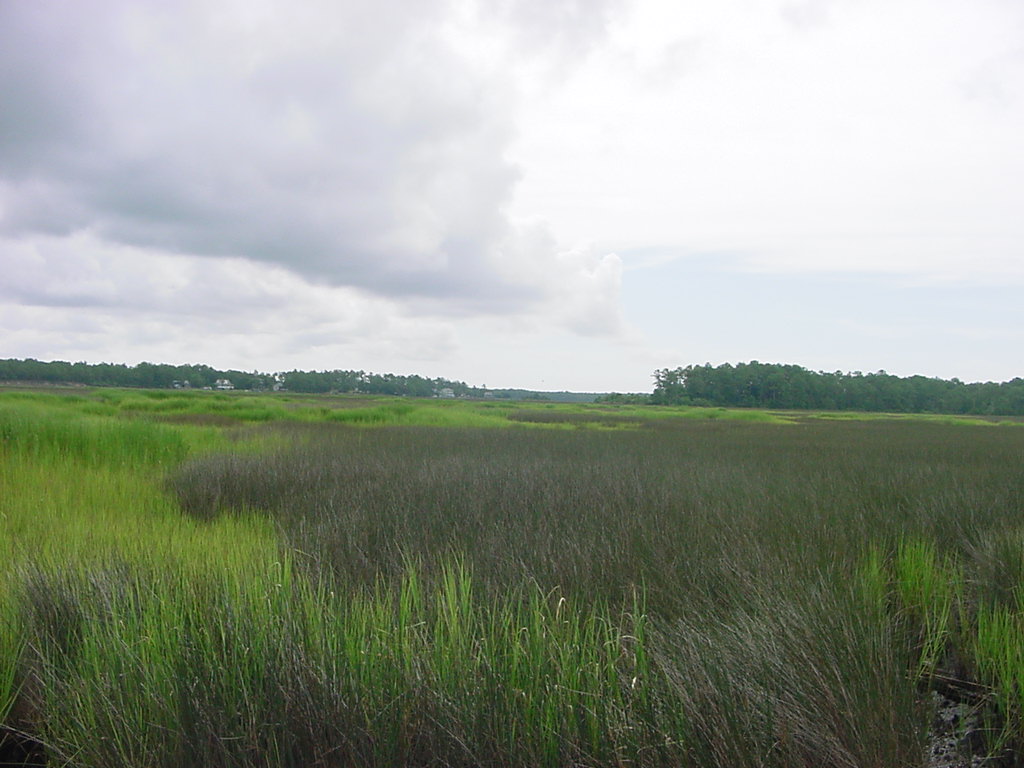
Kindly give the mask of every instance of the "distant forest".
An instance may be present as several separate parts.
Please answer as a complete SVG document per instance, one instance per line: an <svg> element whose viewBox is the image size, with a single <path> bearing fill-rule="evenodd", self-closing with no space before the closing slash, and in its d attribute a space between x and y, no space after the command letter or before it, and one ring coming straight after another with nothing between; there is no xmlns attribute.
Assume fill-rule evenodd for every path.
<svg viewBox="0 0 1024 768"><path fill-rule="evenodd" d="M486 397L510 400L541 400L561 402L592 402L600 396L596 393L546 392L518 389L488 389L468 385L464 382L438 378L431 379L416 375L379 374L356 370L294 371L271 373L220 370L204 365L173 365L144 362L137 365L72 363L62 361L44 362L32 359L1 359L0 364L0 382L33 384L157 388L187 387L196 389L215 388L218 380L229 380L234 389L257 391L284 390L300 393L351 393L421 397L447 396L458 397Z"/></svg>
<svg viewBox="0 0 1024 768"><path fill-rule="evenodd" d="M218 380L229 380L235 389L263 391L281 388L300 393L326 393L330 392L433 397L448 388L453 396L482 395L484 391L461 382L444 379L430 379L416 375L406 376L342 370L318 371L293 371L277 373L246 372L237 370L220 370L204 365L174 365L143 362L137 365L72 363L62 361L44 362L31 359L0 359L0 382L27 382L49 384L153 388L189 387L198 389L215 387Z"/></svg>
<svg viewBox="0 0 1024 768"><path fill-rule="evenodd" d="M1018 377L1008 382L965 383L957 379L946 380L921 376L900 377L881 371L874 373L814 372L796 365L753 363L693 366L654 371L655 387L649 400L652 404L751 407L774 409L807 409L915 413L973 414L980 415L1024 415L1024 379Z"/></svg>

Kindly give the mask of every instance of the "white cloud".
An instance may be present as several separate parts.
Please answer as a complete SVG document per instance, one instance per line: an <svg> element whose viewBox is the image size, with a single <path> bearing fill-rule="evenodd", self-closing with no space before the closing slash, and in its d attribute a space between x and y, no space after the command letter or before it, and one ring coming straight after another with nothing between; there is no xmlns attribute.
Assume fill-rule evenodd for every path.
<svg viewBox="0 0 1024 768"><path fill-rule="evenodd" d="M564 238L590 239L608 250L625 251L646 245L700 252L742 252L783 269L874 270L893 264L920 273L1003 272L1008 255L1024 242L1024 219L1017 214L1024 202L1018 180L1024 173L1024 148L1016 136L1024 119L1024 11L1016 4L985 0L831 2L682 4L641 0L610 31L610 42L560 90L528 105L513 155L526 169L514 210L545 210Z"/></svg>
<svg viewBox="0 0 1024 768"><path fill-rule="evenodd" d="M624 323L617 299L621 287L622 271L621 259L615 254L601 255L591 247L562 251L557 257L557 272L568 277L561 283L562 290L558 300L566 326L581 334L590 335L618 335L624 332ZM579 275L585 275L585 280L577 279Z"/></svg>

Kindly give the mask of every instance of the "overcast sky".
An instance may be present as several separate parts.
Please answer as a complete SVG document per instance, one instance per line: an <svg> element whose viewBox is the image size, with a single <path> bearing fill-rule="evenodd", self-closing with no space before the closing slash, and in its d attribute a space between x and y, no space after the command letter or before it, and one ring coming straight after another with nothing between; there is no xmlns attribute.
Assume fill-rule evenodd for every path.
<svg viewBox="0 0 1024 768"><path fill-rule="evenodd" d="M587 391L650 391L655 368L754 360L799 364L815 370L863 370L993 381L1024 375L1024 5L1019 0L309 0L0 0L0 357L120 362L190 362L260 371L337 368L441 376L479 385Z"/></svg>

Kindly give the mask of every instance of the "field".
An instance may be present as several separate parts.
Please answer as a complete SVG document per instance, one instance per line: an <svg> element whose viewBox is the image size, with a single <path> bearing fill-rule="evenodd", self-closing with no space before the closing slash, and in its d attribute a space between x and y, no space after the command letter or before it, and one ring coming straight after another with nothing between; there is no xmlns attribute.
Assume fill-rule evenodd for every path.
<svg viewBox="0 0 1024 768"><path fill-rule="evenodd" d="M1010 766L1024 741L1024 424L994 420L681 408L83 389L0 392L0 724L0 763L101 767L210 766L780 766L925 767L936 689L976 710L982 725L975 748Z"/></svg>

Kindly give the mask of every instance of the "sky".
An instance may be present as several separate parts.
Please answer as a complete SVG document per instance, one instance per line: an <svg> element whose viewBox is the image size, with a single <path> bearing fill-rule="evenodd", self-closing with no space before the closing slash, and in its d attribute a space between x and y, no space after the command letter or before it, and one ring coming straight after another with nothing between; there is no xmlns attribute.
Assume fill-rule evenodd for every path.
<svg viewBox="0 0 1024 768"><path fill-rule="evenodd" d="M136 363L146 361L265 371L350 369L457 379L478 386L581 391L650 392L654 369L757 360L836 370L1002 381L1024 374L1024 4L1016 0L309 0L0 0L0 358Z"/></svg>

